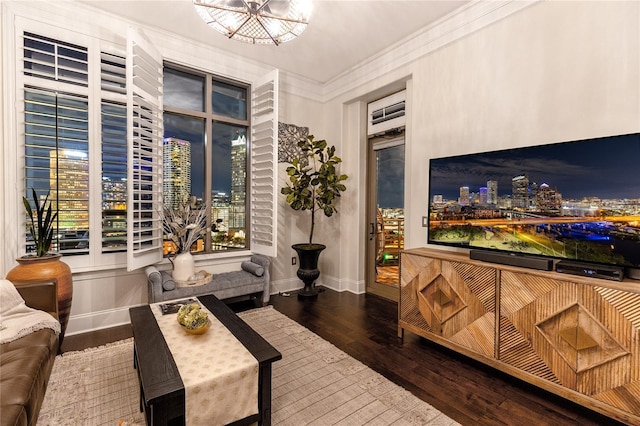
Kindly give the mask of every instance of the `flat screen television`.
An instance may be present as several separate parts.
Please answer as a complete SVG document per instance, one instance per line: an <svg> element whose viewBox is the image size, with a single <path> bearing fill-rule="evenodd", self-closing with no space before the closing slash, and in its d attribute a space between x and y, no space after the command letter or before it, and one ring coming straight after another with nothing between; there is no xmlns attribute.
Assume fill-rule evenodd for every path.
<svg viewBox="0 0 640 426"><path fill-rule="evenodd" d="M569 260L595 264L621 266L635 270L640 267L640 133L638 133L440 158L431 159L429 169L428 243L433 244Z"/></svg>

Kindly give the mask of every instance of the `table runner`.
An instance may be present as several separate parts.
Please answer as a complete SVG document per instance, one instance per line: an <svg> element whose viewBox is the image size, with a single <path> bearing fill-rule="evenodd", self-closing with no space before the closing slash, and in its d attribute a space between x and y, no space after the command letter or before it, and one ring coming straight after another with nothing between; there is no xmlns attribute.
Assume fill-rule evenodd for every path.
<svg viewBox="0 0 640 426"><path fill-rule="evenodd" d="M251 354L215 316L201 303L202 309L208 312L211 323L209 330L204 335L191 335L186 333L178 323L176 313L163 314L160 306L177 302L176 301L151 304L151 308L174 359L185 388L185 421L187 425L211 425L226 424L258 413L258 362Z"/></svg>

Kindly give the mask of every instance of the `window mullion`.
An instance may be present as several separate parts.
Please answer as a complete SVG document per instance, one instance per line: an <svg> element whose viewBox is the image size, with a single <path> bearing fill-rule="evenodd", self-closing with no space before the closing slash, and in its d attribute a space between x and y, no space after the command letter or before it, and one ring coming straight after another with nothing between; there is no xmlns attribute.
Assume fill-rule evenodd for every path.
<svg viewBox="0 0 640 426"><path fill-rule="evenodd" d="M92 41L88 50L88 64L89 114L89 236L89 251L93 264L99 263L100 245L100 234L101 214L100 163L100 129L98 123L100 123L100 78L99 57L96 59L96 52L99 52L99 43Z"/></svg>
<svg viewBox="0 0 640 426"><path fill-rule="evenodd" d="M211 118L212 90L212 80L209 78L205 78L205 108L206 112L205 123L205 165L211 165L208 167L205 166L205 181L203 198L206 206L209 206L209 214L207 214L207 219L206 228L208 232L205 233L205 252L212 252L212 238L210 230L212 229L212 217L211 213L212 199L213 154L212 140L213 122Z"/></svg>

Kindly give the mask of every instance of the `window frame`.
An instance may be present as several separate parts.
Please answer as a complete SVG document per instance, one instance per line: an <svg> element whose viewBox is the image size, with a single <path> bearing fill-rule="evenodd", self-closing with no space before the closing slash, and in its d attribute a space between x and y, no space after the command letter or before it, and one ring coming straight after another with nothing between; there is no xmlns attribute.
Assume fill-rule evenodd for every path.
<svg viewBox="0 0 640 426"><path fill-rule="evenodd" d="M74 273L89 273L127 268L127 257L125 251L102 252L102 175L100 166L102 157L101 140L101 119L100 106L103 100L121 103L125 94L107 92L101 88L101 53L127 56L126 28L131 27L123 21L113 20L115 27L126 31L112 32L99 30L81 21L77 27L66 21L60 21L55 18L47 20L46 13L34 8L18 6L4 8L0 19L3 24L3 67L4 110L1 119L5 141L13 140L17 143L6 143L2 156L6 165L1 177L6 189L3 199L7 208L0 214L5 220L6 251L2 259L6 271L14 264L16 258L26 253L26 242L24 225L26 217L20 198L26 193L24 162L24 86L28 84L29 77L23 74L23 55L22 34L26 31L73 44L86 46L89 52L87 57L89 79L88 88L74 88L90 98L89 156L90 166L89 190L90 234L98 237L89 239L89 254L64 257ZM147 33L145 39L155 41L162 49L163 60L170 62L177 60L189 64L215 76L217 80L253 87L257 75L263 76L272 72L264 68L239 73L239 77L225 78L227 67L209 67L209 63L193 55L184 56L176 44L168 47L162 44L162 38L155 34L150 39ZM209 262L234 258L243 258L252 252L260 252L275 257L275 225L277 221L276 202L270 215L273 238L268 252L261 251L250 236L253 228L253 186L251 172L254 167L247 164L247 201L246 212L247 248L226 252L216 251L200 257L202 261ZM74 92L54 81L43 80L32 86L68 92ZM253 132L254 117L252 109L253 95L249 89L247 93L248 115L248 132ZM247 134L247 156L251 155L252 134ZM275 193L277 182L277 168L271 168L276 172L271 183ZM277 129L277 106L271 119ZM277 161L277 135L272 139ZM225 122L234 124L234 119L225 117Z"/></svg>
<svg viewBox="0 0 640 426"><path fill-rule="evenodd" d="M205 150L204 185L203 202L211 209L212 202L213 154L213 126L214 122L247 127L246 168L247 173L245 181L245 212L250 212L251 202L250 186L251 180L250 168L251 148L250 134L252 130L250 97L253 88L250 83L221 76L215 73L180 64L164 59L163 70L168 68L178 71L203 77L204 81L203 106L203 111L191 110L179 107L163 105L163 114L166 113L204 120L205 125L204 146ZM212 105L213 87L213 80L246 90L247 119L243 120L214 113ZM250 215L245 213L245 247L236 249L213 250L211 233L212 221L212 215L210 211L207 215L205 239L204 244L205 250L200 252L193 252L192 254L199 256L238 252L251 250Z"/></svg>
<svg viewBox="0 0 640 426"><path fill-rule="evenodd" d="M17 138L15 157L17 160L15 202L17 223L24 224L26 219L21 199L26 192L25 155L25 89L30 86L35 88L87 97L89 117L88 137L89 179L89 234L102 236L102 218L101 197L102 192L101 177L102 173L92 170L94 165L101 164L101 146L100 105L102 99L121 101L125 99L115 94L105 94L101 87L100 52L104 51L116 54L126 55L126 46L105 41L67 29L40 22L36 24L27 18L16 17L14 31L15 49L13 53L15 78L15 100L16 110L14 134ZM25 32L34 34L87 48L87 85L83 86L24 74L24 61L23 36ZM89 254L64 256L64 261L75 271L92 271L126 265L126 252L101 253L102 239L89 237ZM15 229L19 256L26 253L26 230L22 224Z"/></svg>

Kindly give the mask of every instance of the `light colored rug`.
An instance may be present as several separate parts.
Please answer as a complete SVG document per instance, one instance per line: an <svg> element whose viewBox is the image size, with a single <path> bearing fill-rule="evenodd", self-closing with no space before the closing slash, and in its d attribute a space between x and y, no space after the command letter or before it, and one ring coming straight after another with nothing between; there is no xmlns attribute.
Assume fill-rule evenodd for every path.
<svg viewBox="0 0 640 426"><path fill-rule="evenodd" d="M241 313L238 315L283 354L283 359L274 363L272 390L272 424L277 425L454 425L458 424L431 406L372 370L313 333L269 306ZM133 367L132 339L80 352L66 353L57 357L37 425L95 425L144 424L143 416L139 411L137 375Z"/></svg>

